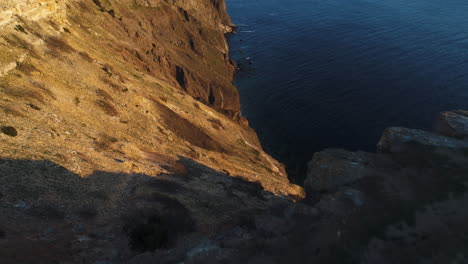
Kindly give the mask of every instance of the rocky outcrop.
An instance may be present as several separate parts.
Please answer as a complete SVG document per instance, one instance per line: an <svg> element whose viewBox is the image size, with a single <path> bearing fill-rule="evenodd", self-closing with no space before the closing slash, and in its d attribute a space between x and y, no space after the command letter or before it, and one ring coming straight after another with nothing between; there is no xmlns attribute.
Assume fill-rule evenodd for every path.
<svg viewBox="0 0 468 264"><path fill-rule="evenodd" d="M387 152L396 153L404 151L408 146L415 145L421 145L427 147L440 147L453 149L457 149L468 148L468 142L463 141L456 139L438 135L430 132L420 130L404 128L400 127L392 127L386 129L381 139L377 145L378 150L381 152Z"/></svg>
<svg viewBox="0 0 468 264"><path fill-rule="evenodd" d="M0 4L0 27L15 25L16 27L16 23L20 22L22 17L26 17L30 20L37 21L48 18L52 20L57 23L66 23L65 3L64 1L48 0L18 0L16 1L3 1Z"/></svg>
<svg viewBox="0 0 468 264"><path fill-rule="evenodd" d="M375 154L340 150L327 150L315 154L313 159L309 164L308 177L304 184L314 206L321 213L314 227L319 230L306 239L304 248L321 248L308 260L319 263L341 263L345 259L352 263L468 263L468 256L465 250L468 246L467 238L468 230L465 223L468 218L468 210L465 205L468 201L468 141L459 140L461 134L445 133L456 138L448 137L420 130L396 127L385 130L378 144L379 153ZM454 118L453 112L445 112L441 116L450 116ZM440 125L435 131L440 132ZM442 122L439 116L437 123Z"/></svg>
<svg viewBox="0 0 468 264"><path fill-rule="evenodd" d="M435 132L439 133L439 134L460 139L468 139L468 111L459 110L457 111L450 111L441 113L437 118L435 125Z"/></svg>
<svg viewBox="0 0 468 264"><path fill-rule="evenodd" d="M305 188L307 193L313 195L316 193L335 190L337 187L351 183L368 175L372 170L373 157L372 154L363 152L351 152L339 149L328 149L323 151L316 153L308 165L307 177L304 183Z"/></svg>

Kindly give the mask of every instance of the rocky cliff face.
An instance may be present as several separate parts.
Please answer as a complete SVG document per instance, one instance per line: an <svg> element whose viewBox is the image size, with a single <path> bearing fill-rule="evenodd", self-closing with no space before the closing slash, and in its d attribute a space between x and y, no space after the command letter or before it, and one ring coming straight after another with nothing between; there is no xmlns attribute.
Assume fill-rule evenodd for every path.
<svg viewBox="0 0 468 264"><path fill-rule="evenodd" d="M127 263L144 259L146 252L160 252L144 262L171 262L185 257L188 251L194 250L210 236L223 233L229 234L272 201L298 200L304 197L303 189L289 182L283 166L263 151L255 133L240 116L238 91L231 84L234 68L229 60L228 49L224 34L232 29L223 0L147 1L106 0L16 1L0 2L0 263L7 263Z"/></svg>
<svg viewBox="0 0 468 264"><path fill-rule="evenodd" d="M309 195L300 202L292 202L305 197L302 188L289 183L282 165L263 152L255 134L240 117L237 90L230 84L233 72L223 34L230 31L230 22L223 0L132 0L11 1L0 2L0 263L335 263L467 263L468 233L467 225L468 181L468 124L466 111L443 112L437 119L434 133L404 128L389 128L384 132L376 153L352 152L333 148L317 153L309 164L308 177L304 185Z"/></svg>
<svg viewBox="0 0 468 264"><path fill-rule="evenodd" d="M211 168L261 184L266 189L276 194L304 197L301 188L290 184L281 164L263 152L254 131L247 126L239 113L239 98L237 90L231 84L234 68L229 59L227 42L224 36L232 27L223 0L152 1L96 0L66 1L3 1L0 5L0 125L8 132L0 134L1 158L53 161L82 176L89 175L97 170L112 172L157 174L174 173L184 169L178 161L180 156L192 159Z"/></svg>

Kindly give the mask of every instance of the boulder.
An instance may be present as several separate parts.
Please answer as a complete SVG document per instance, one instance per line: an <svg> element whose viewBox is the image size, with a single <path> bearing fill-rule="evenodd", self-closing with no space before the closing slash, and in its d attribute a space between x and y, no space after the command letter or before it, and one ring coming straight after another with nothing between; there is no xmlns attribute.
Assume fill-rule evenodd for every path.
<svg viewBox="0 0 468 264"><path fill-rule="evenodd" d="M369 174L374 162L374 154L362 152L352 152L340 149L328 149L323 151L316 153L308 164L307 177L304 183L304 187L309 195L315 192L331 191L343 185L351 183Z"/></svg>
<svg viewBox="0 0 468 264"><path fill-rule="evenodd" d="M402 127L391 127L386 129L377 145L378 152L385 153L397 153L405 151L410 146L415 145L421 145L427 147L459 149L468 148L468 142L440 135L425 131L414 129L410 129Z"/></svg>
<svg viewBox="0 0 468 264"><path fill-rule="evenodd" d="M341 216L345 216L349 214L357 208L363 208L366 204L366 197L365 193L359 190L350 188L343 188L336 192L323 195L320 200L315 206L320 212L329 215Z"/></svg>
<svg viewBox="0 0 468 264"><path fill-rule="evenodd" d="M434 131L439 134L464 140L468 140L468 111L458 110L454 111L449 111L440 113L436 120L435 124Z"/></svg>

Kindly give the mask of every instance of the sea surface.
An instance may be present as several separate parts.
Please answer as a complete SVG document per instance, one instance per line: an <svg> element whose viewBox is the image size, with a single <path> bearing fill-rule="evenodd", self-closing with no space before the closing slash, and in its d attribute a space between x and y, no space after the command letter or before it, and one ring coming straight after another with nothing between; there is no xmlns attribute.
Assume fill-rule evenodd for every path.
<svg viewBox="0 0 468 264"><path fill-rule="evenodd" d="M302 184L307 163L312 157L314 152L327 148L373 151L384 129L390 126L402 126L421 129L431 129L437 113L444 110L468 109L468 0L227 0L228 10L235 24L239 25L238 34L229 36L232 57L238 62L242 70L238 72L235 82L240 91L242 111L258 134L266 151L285 164L292 180Z"/></svg>

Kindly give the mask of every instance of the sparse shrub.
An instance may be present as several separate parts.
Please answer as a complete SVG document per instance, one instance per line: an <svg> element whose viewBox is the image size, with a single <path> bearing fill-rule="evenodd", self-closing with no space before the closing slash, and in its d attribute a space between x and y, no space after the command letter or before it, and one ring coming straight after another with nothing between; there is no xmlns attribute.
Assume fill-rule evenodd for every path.
<svg viewBox="0 0 468 264"><path fill-rule="evenodd" d="M101 108L107 115L112 116L117 116L118 114L117 110L110 104L107 102L103 100L99 100L95 102L97 106Z"/></svg>
<svg viewBox="0 0 468 264"><path fill-rule="evenodd" d="M195 51L196 47L195 49L195 43L193 39L190 39L189 42L190 48Z"/></svg>
<svg viewBox="0 0 468 264"><path fill-rule="evenodd" d="M99 0L93 0L94 4L99 8L99 11L104 12L105 12L105 10L103 6L102 5Z"/></svg>
<svg viewBox="0 0 468 264"><path fill-rule="evenodd" d="M34 72L40 72L34 65L27 63L19 63L17 66L17 70L18 70L22 72L27 75L29 75Z"/></svg>
<svg viewBox="0 0 468 264"><path fill-rule="evenodd" d="M12 137L16 137L18 134L17 130L14 127L10 126L2 126L1 128L1 132L7 135Z"/></svg>
<svg viewBox="0 0 468 264"><path fill-rule="evenodd" d="M114 91L123 91L127 88L124 88L118 84L117 84L113 82L108 78L100 78L100 80L104 82L106 84ZM121 77L120 75L119 77Z"/></svg>
<svg viewBox="0 0 468 264"><path fill-rule="evenodd" d="M79 98L80 97L74 97L73 101L76 106L78 106L81 102Z"/></svg>
<svg viewBox="0 0 468 264"><path fill-rule="evenodd" d="M18 24L18 25L15 26L15 30L19 31L23 33L28 34L23 26L22 26Z"/></svg>
<svg viewBox="0 0 468 264"><path fill-rule="evenodd" d="M105 134L102 134L102 136L104 140L109 142L114 143L118 142L118 139L109 135Z"/></svg>
<svg viewBox="0 0 468 264"><path fill-rule="evenodd" d="M113 75L108 67L102 67L102 70L110 77Z"/></svg>
<svg viewBox="0 0 468 264"><path fill-rule="evenodd" d="M88 53L81 51L79 52L78 53L78 54L81 58L90 63L93 63L94 61L89 55Z"/></svg>
<svg viewBox="0 0 468 264"><path fill-rule="evenodd" d="M102 97L104 99L111 101L113 100L111 95L105 91L101 89L97 89L99 90L96 90L96 94L100 97Z"/></svg>
<svg viewBox="0 0 468 264"><path fill-rule="evenodd" d="M176 66L176 70L175 77L180 86L185 90L187 85L185 74L184 70L181 67L177 66Z"/></svg>
<svg viewBox="0 0 468 264"><path fill-rule="evenodd" d="M0 88L1 92L7 95L18 98L18 99L23 100L27 98L36 101L43 103L45 102L44 96L39 92L36 90L22 86L14 87L16 86L2 86L0 83Z"/></svg>
<svg viewBox="0 0 468 264"><path fill-rule="evenodd" d="M114 19L115 17L115 11L112 9L106 11L109 13Z"/></svg>
<svg viewBox="0 0 468 264"><path fill-rule="evenodd" d="M118 139L113 137L106 134L101 134L100 139L96 140L95 143L98 149L103 150L109 149L113 143L119 142L118 141Z"/></svg>
<svg viewBox="0 0 468 264"><path fill-rule="evenodd" d="M47 95L51 97L51 98L55 100L57 99L54 93L48 88L46 86L44 83L36 81L31 81L31 84L40 89Z"/></svg>
<svg viewBox="0 0 468 264"><path fill-rule="evenodd" d="M65 40L52 36L50 36L45 39L45 42L52 51L56 53L59 51L70 53L74 51L74 48L69 45Z"/></svg>
<svg viewBox="0 0 468 264"><path fill-rule="evenodd" d="M40 111L41 109L41 108L31 103L27 104L28 106L35 110Z"/></svg>
<svg viewBox="0 0 468 264"><path fill-rule="evenodd" d="M179 12L181 12L184 17L184 19L188 22L190 22L190 18L189 14L185 9L181 8L179 8Z"/></svg>

